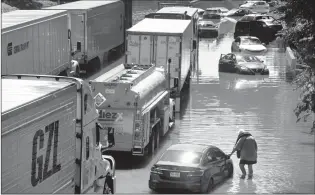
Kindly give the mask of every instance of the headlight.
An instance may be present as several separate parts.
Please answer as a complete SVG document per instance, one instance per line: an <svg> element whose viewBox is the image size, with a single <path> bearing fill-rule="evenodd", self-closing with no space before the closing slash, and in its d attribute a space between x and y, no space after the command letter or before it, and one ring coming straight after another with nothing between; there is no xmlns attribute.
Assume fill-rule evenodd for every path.
<svg viewBox="0 0 315 195"><path fill-rule="evenodd" d="M150 172L154 174L163 174L163 173L155 164L151 169L151 171Z"/></svg>
<svg viewBox="0 0 315 195"><path fill-rule="evenodd" d="M240 69L245 70L247 70L247 68L242 66L241 65Z"/></svg>

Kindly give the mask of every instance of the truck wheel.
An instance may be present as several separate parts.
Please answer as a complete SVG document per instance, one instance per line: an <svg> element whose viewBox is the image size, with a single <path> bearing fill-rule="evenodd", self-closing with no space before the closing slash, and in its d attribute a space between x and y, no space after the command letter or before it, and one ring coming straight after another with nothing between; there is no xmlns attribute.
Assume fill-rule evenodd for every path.
<svg viewBox="0 0 315 195"><path fill-rule="evenodd" d="M103 194L113 194L111 189L108 184L107 180L105 180L103 192Z"/></svg>
<svg viewBox="0 0 315 195"><path fill-rule="evenodd" d="M155 138L156 136L155 141L155 148L158 149L159 148L160 138L160 128L158 125L156 128L156 134Z"/></svg>
<svg viewBox="0 0 315 195"><path fill-rule="evenodd" d="M153 130L151 137L149 145L149 155L153 155L154 154L155 144L155 133Z"/></svg>

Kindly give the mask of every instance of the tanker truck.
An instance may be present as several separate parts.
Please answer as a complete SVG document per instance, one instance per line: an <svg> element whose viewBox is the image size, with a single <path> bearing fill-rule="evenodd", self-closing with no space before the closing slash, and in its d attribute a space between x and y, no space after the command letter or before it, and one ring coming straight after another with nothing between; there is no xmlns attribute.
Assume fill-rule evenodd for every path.
<svg viewBox="0 0 315 195"><path fill-rule="evenodd" d="M115 193L115 160L110 156L102 155L103 151L111 147L114 142L113 131L101 137L100 132L104 131L97 121L98 115L89 86L81 80L69 77L32 75L9 75L2 77L2 86L1 141L2 148L1 157L2 161L1 172L1 192L13 194L25 193L30 194L45 194L60 193L64 194L85 193Z"/></svg>
<svg viewBox="0 0 315 195"><path fill-rule="evenodd" d="M90 85L94 96L97 108L99 112L99 121L102 126L109 131L114 129L115 135L115 146L109 149L112 151L118 151L129 152L134 156L146 156L152 154L159 147L160 139L172 128L175 123L174 111L175 107L174 99L170 99L170 92L167 86L168 85L169 71L164 71L164 68L151 65L143 65L121 64L121 65L102 75L94 80L90 81Z"/></svg>

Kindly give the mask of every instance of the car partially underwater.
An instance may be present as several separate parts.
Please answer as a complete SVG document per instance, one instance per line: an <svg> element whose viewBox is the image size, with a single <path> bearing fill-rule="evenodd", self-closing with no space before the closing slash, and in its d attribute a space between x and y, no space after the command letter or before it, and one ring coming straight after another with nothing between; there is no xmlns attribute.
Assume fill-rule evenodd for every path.
<svg viewBox="0 0 315 195"><path fill-rule="evenodd" d="M241 74L248 75L269 75L269 70L262 60L256 56L248 55L237 55L233 53L230 53L226 54L221 54L218 66L219 72L224 72Z"/></svg>

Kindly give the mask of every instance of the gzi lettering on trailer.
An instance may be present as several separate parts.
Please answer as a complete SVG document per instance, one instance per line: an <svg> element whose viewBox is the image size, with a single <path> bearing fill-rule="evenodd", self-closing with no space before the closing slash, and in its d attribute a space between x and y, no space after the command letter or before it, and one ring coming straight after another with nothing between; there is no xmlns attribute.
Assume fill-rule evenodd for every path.
<svg viewBox="0 0 315 195"><path fill-rule="evenodd" d="M48 178L61 170L61 164L58 164L57 160L58 144L59 122L60 121L56 121L46 126L45 127L45 131L41 129L37 130L33 138L32 158L31 169L31 183L33 187L34 187ZM44 147L45 138L45 134L48 134L47 146L46 147L45 155L37 156ZM50 157L52 151L53 156L52 161ZM49 171L49 167L53 167L50 169Z"/></svg>
<svg viewBox="0 0 315 195"><path fill-rule="evenodd" d="M13 43L12 42L8 43L7 48L7 55L10 56L13 54L15 54L28 49L29 47L29 41L27 41L27 42L13 46Z"/></svg>

